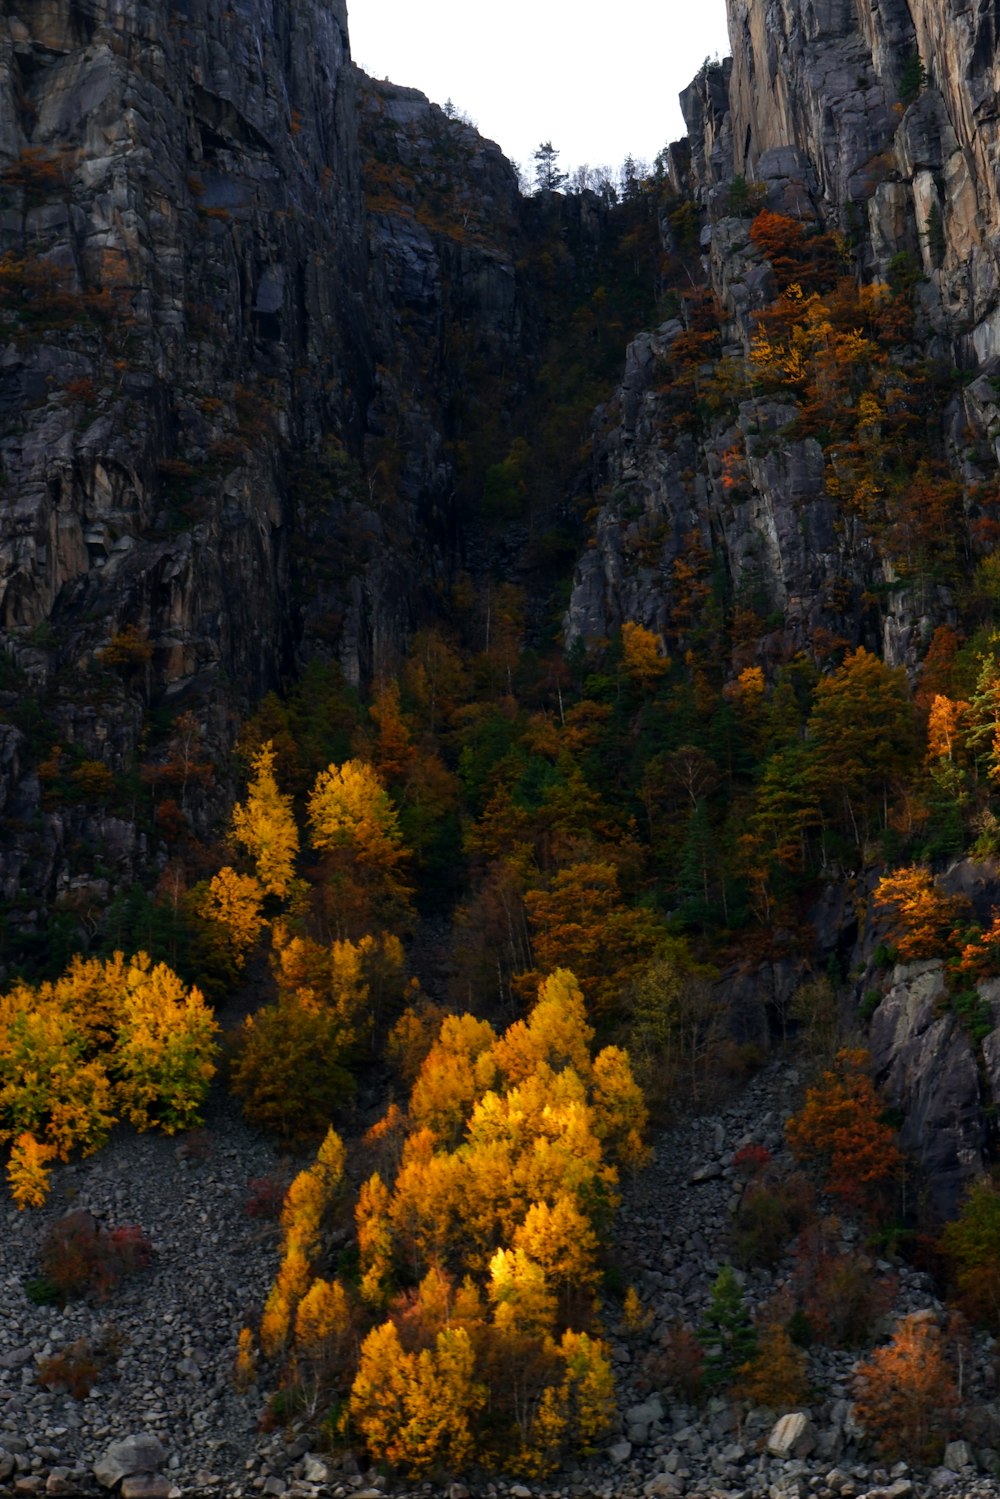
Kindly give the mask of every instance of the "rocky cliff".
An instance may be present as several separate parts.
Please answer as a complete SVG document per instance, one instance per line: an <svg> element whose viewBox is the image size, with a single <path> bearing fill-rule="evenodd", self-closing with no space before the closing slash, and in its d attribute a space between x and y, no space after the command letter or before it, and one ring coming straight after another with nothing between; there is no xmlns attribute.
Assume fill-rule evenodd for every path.
<svg viewBox="0 0 1000 1499"><path fill-rule="evenodd" d="M333 655L353 683L382 669L412 626L420 602L446 579L460 549L453 442L469 410L486 398L495 421L519 395L530 362L515 268L527 235L514 172L497 148L414 92L367 80L351 66L344 5L222 6L23 0L0 22L0 468L0 610L7 680L3 797L11 823L2 860L6 895L50 899L75 879L66 850L82 836L120 882L152 856L125 806L90 817L75 807L50 817L34 770L51 748L122 777L130 770L151 709L195 707L208 741L224 748L245 711L311 654Z"/></svg>
<svg viewBox="0 0 1000 1499"><path fill-rule="evenodd" d="M722 309L721 354L747 354L754 315L774 300L776 288L769 265L748 239L750 219L761 206L838 234L845 267L870 283L919 272L915 347L944 366L988 373L997 349L998 298L995 71L996 38L993 12L938 4L750 3L730 0L731 61L707 66L681 97L691 144L673 155L675 180L703 204L708 221L702 232L706 269ZM795 412L772 402L734 402L731 424L709 420L699 448L673 441L663 397L662 359L681 326L668 324L634 344L619 399L623 419L607 441L596 479L599 496L628 493L628 501L603 506L591 550L581 561L567 622L570 637L598 638L629 617L661 630L670 607L669 576L681 539L695 531L724 564L731 592L757 590L765 614L783 613L786 640L801 645L817 625L884 651L889 660L914 663L921 634L950 615L946 591L911 591L898 564L867 527L846 527L829 503L832 455L828 445L787 440L757 463L746 433L790 433ZM981 378L940 403L936 418L940 450L968 488L995 473L996 411L992 387ZM736 503L719 457L735 443L749 452ZM861 600L890 588L894 597L865 620ZM650 532L667 543L642 549L646 566L635 560ZM834 581L847 610L830 604Z"/></svg>
<svg viewBox="0 0 1000 1499"><path fill-rule="evenodd" d="M822 669L830 641L863 646L915 675L936 627L980 624L968 611L968 574L991 545L999 425L995 383L998 343L996 20L993 11L925 0L853 4L836 0L729 0L732 60L706 66L681 97L690 140L670 153L674 185L702 207L697 224L677 212L664 216L664 248L670 254L697 233L709 299L686 296L670 319L632 342L616 399L595 434L594 519L589 545L578 559L565 627L569 640L599 642L633 620L656 632L674 655L712 636L731 680L750 663L770 677L797 657ZM907 1117L905 1142L925 1159L937 1208L952 1211L965 1181L980 1170L991 1149L981 1108L995 1095L992 1036L980 1054L949 1010L941 973L899 972L876 1016L871 1038L881 1078ZM873 467L854 462L869 438L849 416L862 385L834 395L838 313L848 283L907 306L905 317L882 346L887 359L869 385L883 449ZM792 358L783 387L760 378L795 299L810 299L827 369L819 379L799 378ZM834 256L826 283L796 283L797 270L780 258L754 224L760 210L798 228L819 255L825 238ZM921 390L922 425L899 444L889 433L888 364L905 372L897 388L899 406ZM951 508L934 541L938 565L916 561L912 539L945 495ZM846 321L875 346L879 338L859 304ZM871 956L871 941L852 950L845 966L860 973ZM700 615L692 630L692 571L701 579ZM680 381L691 398L686 411L676 401ZM829 946L852 947L846 928Z"/></svg>

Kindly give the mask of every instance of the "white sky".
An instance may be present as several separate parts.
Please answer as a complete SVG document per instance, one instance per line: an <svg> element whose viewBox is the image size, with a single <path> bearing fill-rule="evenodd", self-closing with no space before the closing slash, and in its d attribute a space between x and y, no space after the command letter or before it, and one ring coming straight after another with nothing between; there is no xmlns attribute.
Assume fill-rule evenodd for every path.
<svg viewBox="0 0 1000 1499"><path fill-rule="evenodd" d="M628 154L651 163L661 146L685 134L677 98L706 58L729 54L724 0L612 0L611 4L585 0L509 0L502 6L477 0L348 0L352 57L373 76L420 89L440 105L448 98L511 158L533 175L533 152L541 142L550 140L560 153L558 165L563 171L582 164L619 166Z"/></svg>

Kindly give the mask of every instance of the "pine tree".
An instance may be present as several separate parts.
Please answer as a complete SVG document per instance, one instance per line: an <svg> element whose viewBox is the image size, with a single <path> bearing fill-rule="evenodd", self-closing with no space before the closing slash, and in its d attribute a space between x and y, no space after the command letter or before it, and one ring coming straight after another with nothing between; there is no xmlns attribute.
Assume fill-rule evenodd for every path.
<svg viewBox="0 0 1000 1499"><path fill-rule="evenodd" d="M712 1286L710 1301L698 1329L697 1336L705 1351L704 1380L706 1386L717 1389L731 1383L738 1369L750 1362L757 1352L757 1339L750 1314L733 1268L725 1265Z"/></svg>
<svg viewBox="0 0 1000 1499"><path fill-rule="evenodd" d="M558 151L550 141L542 143L534 153L536 186L539 193L555 191L567 180L567 174L559 170L557 164Z"/></svg>

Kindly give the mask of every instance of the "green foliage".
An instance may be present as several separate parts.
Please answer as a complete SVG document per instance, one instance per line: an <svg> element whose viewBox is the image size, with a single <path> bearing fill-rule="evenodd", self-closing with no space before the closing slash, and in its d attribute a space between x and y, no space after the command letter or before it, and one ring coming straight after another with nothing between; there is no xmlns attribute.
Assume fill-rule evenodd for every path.
<svg viewBox="0 0 1000 1499"><path fill-rule="evenodd" d="M866 990L858 1009L859 1017L866 1022L870 1020L881 1003L883 996L881 989L870 988Z"/></svg>
<svg viewBox="0 0 1000 1499"><path fill-rule="evenodd" d="M958 1303L965 1314L975 1323L995 1333L1000 1329L1000 1191L994 1178L984 1176L970 1186L962 1202L957 1219L946 1226L941 1236L940 1247L948 1264Z"/></svg>
<svg viewBox="0 0 1000 1499"><path fill-rule="evenodd" d="M732 1383L738 1370L752 1359L757 1351L757 1337L751 1316L734 1270L731 1266L724 1266L713 1284L710 1300L699 1324L696 1336L705 1351L704 1382L709 1389L722 1389Z"/></svg>
<svg viewBox="0 0 1000 1499"><path fill-rule="evenodd" d="M939 268L943 263L945 256L947 245L941 208L938 203L934 201L928 214L926 233L928 249L933 266Z"/></svg>
<svg viewBox="0 0 1000 1499"><path fill-rule="evenodd" d="M927 71L919 53L911 53L904 61L900 79L899 94L900 101L907 106L914 103L927 83Z"/></svg>

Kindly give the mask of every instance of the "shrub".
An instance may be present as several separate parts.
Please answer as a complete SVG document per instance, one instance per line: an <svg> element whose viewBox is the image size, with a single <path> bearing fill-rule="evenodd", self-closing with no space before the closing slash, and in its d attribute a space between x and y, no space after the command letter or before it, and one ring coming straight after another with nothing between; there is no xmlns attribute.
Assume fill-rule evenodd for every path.
<svg viewBox="0 0 1000 1499"><path fill-rule="evenodd" d="M89 1212L78 1210L64 1216L49 1228L40 1248L40 1264L45 1284L52 1288L53 1298L61 1302L78 1297L90 1296L97 1300L107 1300L121 1280L149 1267L152 1255L152 1243L137 1225L127 1225L107 1230Z"/></svg>
<svg viewBox="0 0 1000 1499"><path fill-rule="evenodd" d="M287 1186L277 1178L269 1175L250 1179L248 1183L249 1195L244 1205L244 1212L248 1217L269 1222L277 1222L280 1216Z"/></svg>
<svg viewBox="0 0 1000 1499"><path fill-rule="evenodd" d="M875 1277L870 1259L855 1253L835 1254L827 1247L821 1229L805 1235L796 1256L794 1281L809 1332L814 1339L836 1348L858 1347L871 1340L876 1324L891 1308L896 1288L895 1277Z"/></svg>
<svg viewBox="0 0 1000 1499"><path fill-rule="evenodd" d="M993 1178L984 1177L971 1185L963 1199L957 1219L946 1226L939 1242L939 1247L947 1263L959 1306L969 1320L994 1332L1000 1331L1000 1192Z"/></svg>
<svg viewBox="0 0 1000 1499"><path fill-rule="evenodd" d="M805 1403L808 1397L807 1363L805 1352L796 1346L786 1327L775 1324L764 1328L761 1334L759 1352L739 1369L734 1394L757 1405L786 1409Z"/></svg>
<svg viewBox="0 0 1000 1499"><path fill-rule="evenodd" d="M689 1327L674 1323L659 1337L659 1347L649 1354L643 1363L644 1382L651 1388L661 1388L672 1391L682 1400L693 1402L702 1396L705 1359L705 1351L695 1332Z"/></svg>
<svg viewBox="0 0 1000 1499"><path fill-rule="evenodd" d="M797 1174L783 1182L772 1182L762 1179L751 1182L745 1191L733 1220L730 1245L734 1262L741 1267L771 1268L781 1259L790 1241L800 1232L813 1212L813 1193L803 1177Z"/></svg>
<svg viewBox="0 0 1000 1499"><path fill-rule="evenodd" d="M953 1374L946 1362L940 1343L940 1330L931 1323L908 1317L899 1325L890 1344L876 1350L856 1371L855 1415L885 1461L918 1459L928 1463L938 1461L950 1431L959 1398Z"/></svg>
<svg viewBox="0 0 1000 1499"><path fill-rule="evenodd" d="M39 1385L52 1391L63 1390L77 1401L87 1398L101 1371L101 1361L87 1337L80 1337L66 1349L42 1360L38 1365L37 1376Z"/></svg>

